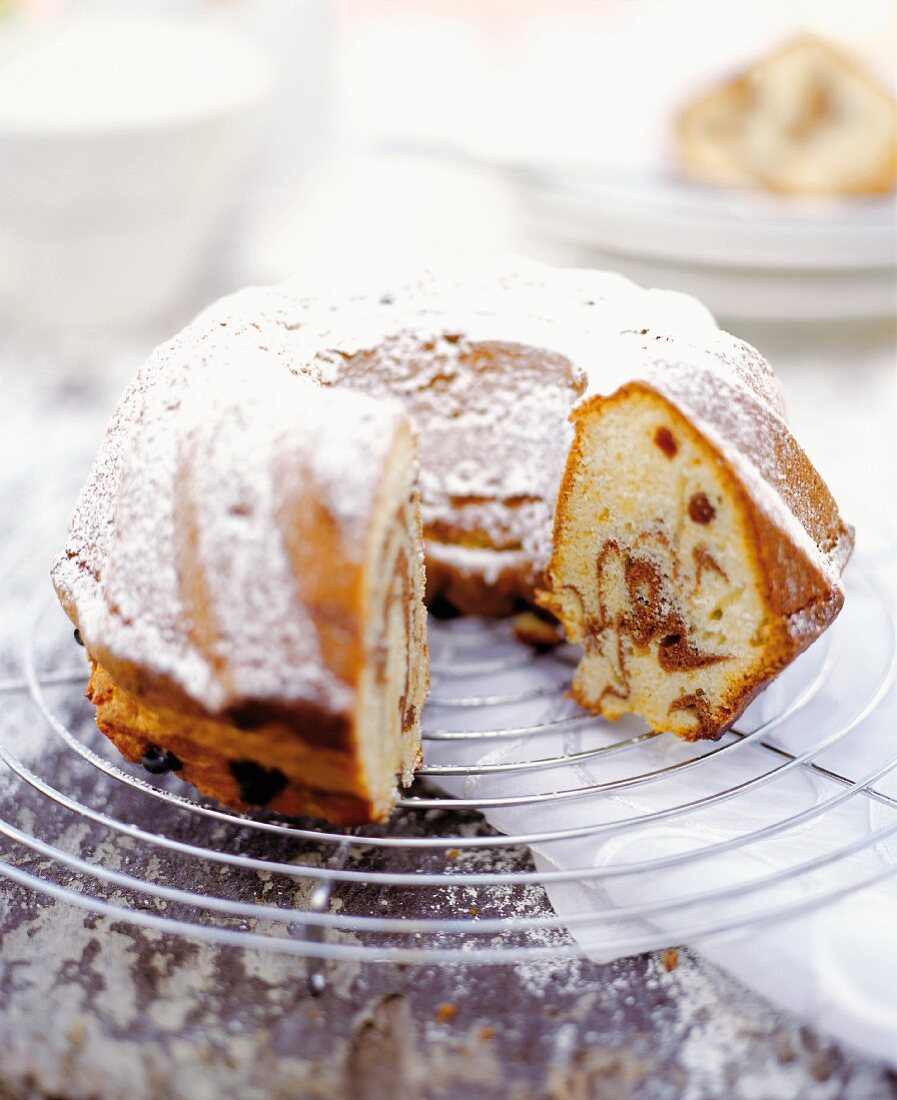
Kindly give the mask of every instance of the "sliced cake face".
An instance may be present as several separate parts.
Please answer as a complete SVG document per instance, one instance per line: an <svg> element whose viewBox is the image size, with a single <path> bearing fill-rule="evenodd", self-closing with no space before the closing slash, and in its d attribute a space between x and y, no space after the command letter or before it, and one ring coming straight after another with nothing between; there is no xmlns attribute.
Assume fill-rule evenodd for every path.
<svg viewBox="0 0 897 1100"><path fill-rule="evenodd" d="M677 130L678 156L684 167L701 179L722 184L757 185L776 191L801 194L872 193L891 189L897 177L897 110L892 96L871 74L833 45L818 37L802 36L761 61L739 77L700 97L681 115Z"/></svg>
<svg viewBox="0 0 897 1100"><path fill-rule="evenodd" d="M727 461L674 405L648 386L636 382L608 398L591 398L576 413L577 434L558 506L545 605L561 619L570 640L582 645L583 655L572 688L578 702L611 718L636 712L654 729L672 731L687 739L715 737L738 716L753 696L796 652L785 621L769 607L767 577L757 552L758 533L753 508Z"/></svg>
<svg viewBox="0 0 897 1100"><path fill-rule="evenodd" d="M356 743L362 767L368 777L369 795L379 818L386 816L396 800L396 779L408 786L421 762L421 716L429 687L426 609L424 605L424 568L415 443L408 429L399 434L380 487L369 540L369 554L364 575L364 613L362 617L365 657L358 681L354 718Z"/></svg>

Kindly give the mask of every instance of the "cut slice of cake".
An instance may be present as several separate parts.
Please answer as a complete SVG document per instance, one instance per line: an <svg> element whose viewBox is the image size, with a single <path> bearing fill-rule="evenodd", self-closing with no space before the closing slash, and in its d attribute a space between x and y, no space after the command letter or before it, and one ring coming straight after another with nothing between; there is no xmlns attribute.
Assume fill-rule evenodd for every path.
<svg viewBox="0 0 897 1100"><path fill-rule="evenodd" d="M759 187L778 192L798 194L857 194L889 191L897 180L897 109L893 96L864 66L833 44L817 36L803 35L789 42L721 86L702 94L681 113L676 125L676 153L680 164L689 174L711 183Z"/></svg>
<svg viewBox="0 0 897 1100"><path fill-rule="evenodd" d="M609 718L638 713L656 730L669 730L689 740L716 737L737 718L755 694L828 626L844 602L839 577L852 545L852 533L841 521L829 492L760 385L752 387L733 369L739 361L715 357L711 369L677 366L674 340L643 374L608 396L589 396L573 414L576 432L559 497L548 586L540 601L562 621L569 639L584 648L572 687L578 703Z"/></svg>

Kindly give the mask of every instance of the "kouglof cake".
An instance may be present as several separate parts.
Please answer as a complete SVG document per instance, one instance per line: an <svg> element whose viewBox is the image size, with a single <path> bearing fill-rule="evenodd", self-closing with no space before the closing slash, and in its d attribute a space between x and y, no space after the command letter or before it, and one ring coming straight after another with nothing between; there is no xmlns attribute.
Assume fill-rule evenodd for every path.
<svg viewBox="0 0 897 1100"><path fill-rule="evenodd" d="M122 398L77 506L67 545L52 569L56 592L86 647L98 726L128 758L154 772L169 770L227 805L320 816L342 825L385 819L421 760L421 714L428 688L425 601L438 610L493 616L525 612L528 637L551 645L556 630L534 613L540 603L584 649L573 687L579 702L611 718L630 711L688 738L718 736L762 686L827 627L842 604L840 575L853 543L829 492L787 428L778 384L756 350L720 331L703 306L684 295L641 289L618 275L523 265L423 275L370 293L309 296L293 285L243 291L217 302L150 357Z"/></svg>

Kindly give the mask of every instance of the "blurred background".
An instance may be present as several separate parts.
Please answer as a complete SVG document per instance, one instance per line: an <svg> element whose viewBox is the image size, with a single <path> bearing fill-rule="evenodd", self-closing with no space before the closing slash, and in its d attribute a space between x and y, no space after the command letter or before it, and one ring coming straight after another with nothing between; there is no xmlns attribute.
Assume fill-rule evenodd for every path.
<svg viewBox="0 0 897 1100"><path fill-rule="evenodd" d="M839 193L838 171L896 140L886 103L895 83L897 5L891 0L681 3L674 0L340 0L0 0L0 362L6 396L0 457L6 478L39 462L69 461L78 444L91 453L124 382L155 343L171 334L213 297L244 284L298 276L310 286L382 277L384 270L514 253L558 263L614 268L644 283L691 291L705 300L724 326L758 345L783 378L795 428L859 527L868 516L869 539L893 548L897 535L881 495L895 489L895 213L893 178L864 195ZM731 186L701 174L682 152L681 116L687 106L807 31L820 36L850 60L789 59L767 82L775 90L751 139L756 177ZM822 118L817 155L822 194L787 193L764 169L777 158L783 128L797 141ZM731 140L730 122L710 119L704 138ZM744 105L744 81L727 94Z"/></svg>

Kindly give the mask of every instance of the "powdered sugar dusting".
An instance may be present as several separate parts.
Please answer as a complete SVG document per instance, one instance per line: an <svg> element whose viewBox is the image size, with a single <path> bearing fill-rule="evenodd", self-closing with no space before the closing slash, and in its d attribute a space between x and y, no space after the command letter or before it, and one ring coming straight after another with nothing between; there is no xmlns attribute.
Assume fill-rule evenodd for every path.
<svg viewBox="0 0 897 1100"><path fill-rule="evenodd" d="M610 392L633 377L654 380L721 445L760 504L800 550L836 580L849 540L820 549L817 544L831 517L811 514L819 496L812 466L805 486L781 458L788 434L779 389L769 368L755 350L719 331L705 307L682 294L642 290L619 275L516 264L428 272L391 288L310 297L296 284L243 290L210 306L188 328L155 352L124 395L79 502L67 549L53 570L60 598L100 661L128 660L179 683L189 695L214 711L239 696L321 699L339 692L321 661L312 624L290 577L279 524L274 469L287 454L305 485L312 484L340 528L348 554L360 554L384 456L405 411L420 435L422 522L431 555L492 584L505 566L519 570L534 583L548 562L554 505L572 436L569 414L584 394ZM205 587L215 624L190 633L184 623L191 584Z"/></svg>
<svg viewBox="0 0 897 1100"><path fill-rule="evenodd" d="M73 612L89 649L102 663L131 662L173 683L214 713L242 699L307 700L339 708L349 703L348 687L338 682L321 659L313 616L300 600L287 556L279 513L284 497L312 490L341 527L345 557L360 562L383 463L404 415L398 405L346 391L331 392L272 367L270 355L245 334L224 339L219 333L196 344L180 337L158 351L125 397L75 512L69 546L54 568L54 580L67 609ZM293 482L275 479L283 457L292 460Z"/></svg>
<svg viewBox="0 0 897 1100"><path fill-rule="evenodd" d="M444 547L458 544L480 551L492 577L513 559L534 584L549 559L554 506L572 436L569 414L591 375L608 371L607 393L616 356L609 342L629 326L666 323L673 317L699 335L717 332L707 309L687 296L665 291L645 291L616 273L553 269L540 264L517 264L513 271L500 264L427 272L378 294L359 294L336 305L325 296L313 303L305 298L294 316L301 361L325 384L350 385L375 394L389 392L402 400L420 431L422 515L430 556L443 558Z"/></svg>

